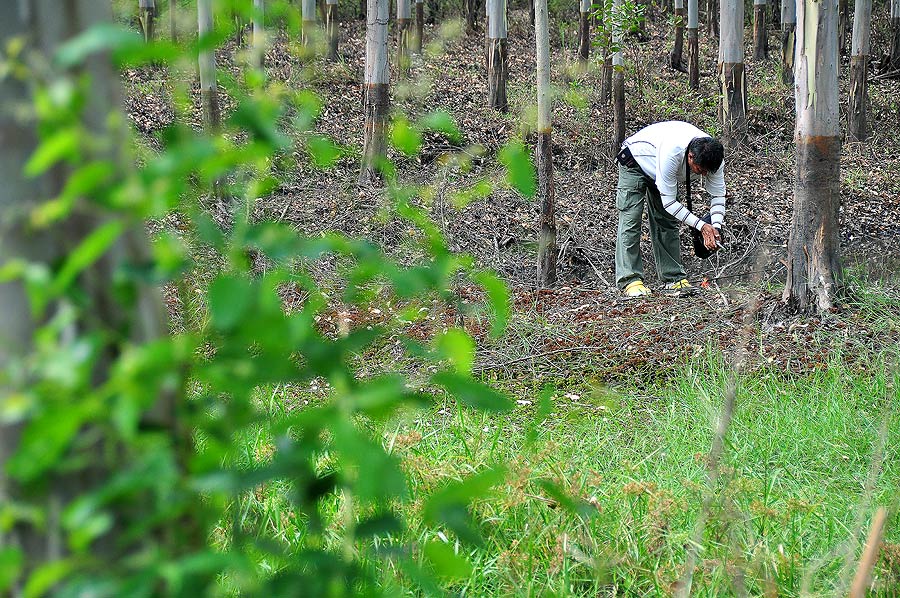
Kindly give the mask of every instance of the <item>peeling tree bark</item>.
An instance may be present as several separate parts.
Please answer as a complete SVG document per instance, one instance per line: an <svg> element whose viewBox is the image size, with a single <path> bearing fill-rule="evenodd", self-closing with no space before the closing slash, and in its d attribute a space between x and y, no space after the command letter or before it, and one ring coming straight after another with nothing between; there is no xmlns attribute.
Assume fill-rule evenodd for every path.
<svg viewBox="0 0 900 598"><path fill-rule="evenodd" d="M719 120L723 127L722 141L730 149L734 149L742 142L746 134L747 123L746 114L746 82L743 58L743 37L744 9L743 0L722 0L720 12L721 16L719 54L719 77L721 89L719 108Z"/></svg>
<svg viewBox="0 0 900 598"><path fill-rule="evenodd" d="M707 32L710 37L718 37L720 34L720 21L719 0L707 0Z"/></svg>
<svg viewBox="0 0 900 598"><path fill-rule="evenodd" d="M155 0L139 0L139 18L145 42L153 41L155 33L155 23L156 9Z"/></svg>
<svg viewBox="0 0 900 598"><path fill-rule="evenodd" d="M768 58L768 39L766 22L767 10L766 0L754 0L753 33L753 56L755 60L764 60Z"/></svg>
<svg viewBox="0 0 900 598"><path fill-rule="evenodd" d="M555 189L553 177L550 78L549 24L547 0L535 0L535 28L537 75L538 135L536 155L538 182L538 200L541 206L538 245L537 283L540 288L552 287L556 280L556 265L557 257L555 207Z"/></svg>
<svg viewBox="0 0 900 598"><path fill-rule="evenodd" d="M870 48L870 35L872 0L856 0L853 26L851 60L850 71L850 84L848 122L848 138L852 141L865 141L868 135L867 111L868 107L867 77Z"/></svg>
<svg viewBox="0 0 900 598"><path fill-rule="evenodd" d="M327 48L327 58L330 60L336 60L338 56L339 40L340 36L339 29L338 0L326 0L325 23L326 34L328 47Z"/></svg>
<svg viewBox="0 0 900 598"><path fill-rule="evenodd" d="M687 28L688 50L688 63L689 85L692 89L699 89L699 14L698 16L699 9L698 0L688 0L688 17Z"/></svg>
<svg viewBox="0 0 900 598"><path fill-rule="evenodd" d="M785 85L793 85L794 79L794 61L796 26L796 7L795 0L782 0L781 9L781 58L782 80Z"/></svg>
<svg viewBox="0 0 900 598"><path fill-rule="evenodd" d="M507 29L506 12L507 0L488 0L487 6L490 13L486 18L486 23L488 34L487 63L488 89L488 106L502 112L506 112L508 108L507 91L508 68Z"/></svg>
<svg viewBox="0 0 900 598"><path fill-rule="evenodd" d="M390 75L387 44L388 38L387 26L389 18L390 4L389 0L368 0L367 8L366 51L364 82L364 110L365 118L362 162L359 180L360 185L368 185L380 178L380 162L385 159L386 147L385 134L390 103L389 94Z"/></svg>
<svg viewBox="0 0 900 598"><path fill-rule="evenodd" d="M578 49L578 54L579 62L584 66L589 58L591 41L591 31L590 20L591 0L580 0L579 40Z"/></svg>
<svg viewBox="0 0 900 598"><path fill-rule="evenodd" d="M398 71L401 76L406 76L409 69L410 60L409 56L410 40L410 34L412 25L410 0L397 0L396 4L397 8L397 63Z"/></svg>
<svg viewBox="0 0 900 598"><path fill-rule="evenodd" d="M797 5L796 81L795 94L797 115L795 132L796 156L793 219L788 243L787 278L783 299L791 311L800 312L824 311L832 308L840 288L842 275L839 254L839 238L840 174L839 159L840 147L838 97L838 0L801 0Z"/></svg>
<svg viewBox="0 0 900 598"><path fill-rule="evenodd" d="M669 56L670 67L677 70L684 71L686 70L683 65L683 48L685 15L684 0L675 0L675 8L674 12L675 24L675 36L673 48Z"/></svg>

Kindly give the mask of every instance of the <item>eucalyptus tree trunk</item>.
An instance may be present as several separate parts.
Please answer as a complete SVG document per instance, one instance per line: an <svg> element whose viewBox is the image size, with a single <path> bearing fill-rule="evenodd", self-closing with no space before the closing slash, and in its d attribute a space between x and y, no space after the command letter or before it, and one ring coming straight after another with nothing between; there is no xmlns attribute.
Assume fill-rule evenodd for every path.
<svg viewBox="0 0 900 598"><path fill-rule="evenodd" d="M850 82L848 124L848 138L852 141L865 141L868 136L867 109L868 105L867 76L870 48L870 39L872 0L856 0L853 23L852 44L850 68Z"/></svg>
<svg viewBox="0 0 900 598"><path fill-rule="evenodd" d="M612 28L614 21L611 10L607 10L605 2L601 2L601 12L600 16L601 28L600 49L603 58L602 63L600 81L599 99L602 106L606 107L610 104L612 95L612 74L613 70L612 59Z"/></svg>
<svg viewBox="0 0 900 598"><path fill-rule="evenodd" d="M624 81L624 64L622 48L623 36L622 25L620 19L613 17L612 44L616 49L612 57L613 78L612 87L613 121L612 134L610 152L613 156L618 152L625 138L625 104ZM618 15L622 9L623 0L614 0L613 7L613 14Z"/></svg>
<svg viewBox="0 0 900 598"><path fill-rule="evenodd" d="M675 0L675 8L674 12L675 24L675 36L673 48L669 56L669 60L671 68L682 71L686 71L683 65L683 51L684 29L685 13L684 0Z"/></svg>
<svg viewBox="0 0 900 598"><path fill-rule="evenodd" d="M360 184L369 185L379 178L380 162L384 160L386 155L385 135L390 102L389 94L390 72L388 58L388 24L390 9L390 0L368 0L367 8L366 43L366 52L364 76L364 112L365 118L362 163L359 179Z"/></svg>
<svg viewBox="0 0 900 598"><path fill-rule="evenodd" d="M169 20L170 38L173 43L177 41L177 0L169 0Z"/></svg>
<svg viewBox="0 0 900 598"><path fill-rule="evenodd" d="M720 0L707 0L707 32L710 37L718 37L720 33L719 29L720 21Z"/></svg>
<svg viewBox="0 0 900 598"><path fill-rule="evenodd" d="M486 4L490 13L487 17L486 23L488 34L487 65L488 85L488 106L505 113L508 109L507 92L508 66L507 29L506 9L508 0L488 0Z"/></svg>
<svg viewBox="0 0 900 598"><path fill-rule="evenodd" d="M63 515L79 496L100 496L101 488L108 485L120 458L101 427L85 428L64 454L65 466L46 471L37 482L24 482L8 470L7 463L16 452L31 412L23 412L24 419L0 418L0 505L16 505L0 530L0 548L20 551L23 570L4 596L23 596L22 579L44 565L56 566L69 555L69 535ZM18 77L0 77L0 215L0 264L20 261L58 266L89 234L108 222L96 205L87 209L78 203L63 223L35 229L27 216L48 198L58 196L72 171L62 164L37 177L24 177L23 170L39 143L35 121L18 117L12 107L33 105L28 80ZM121 286L113 283L115 276L130 264L145 262L150 254L148 240L142 224L136 221L102 257L80 273L78 305L60 335L74 341L87 326L96 333L89 342L98 355L91 374L95 389L108 380L111 361L129 342L144 342L167 334L166 315L158 291L137 286L132 306L122 301ZM25 42L24 55L39 52L49 60L62 44L92 27L111 23L110 4L93 0L66 0L52 5L38 0L0 1L0 47L7 48L16 38ZM90 76L90 94L86 95L84 132L97 143L80 148L123 170L131 167L121 144L128 133L114 125L126 119L108 119L120 101L119 77L111 70L107 54L90 57L74 76ZM23 281L0 281L0 372L21 361L33 350L36 330L46 322L32 312ZM126 537L138 523L140 499L131 499L126 510L114 493L102 507L112 526L89 545L90 558L109 567L137 554L150 554L159 537ZM154 407L153 422L163 430L172 426L172 404L160 399ZM0 375L0 406L5 412L13 381ZM58 417L68 417L67 409L85 408L81 405L60 405ZM60 303L50 303L47 314L62 313ZM48 405L33 405L49 418Z"/></svg>
<svg viewBox="0 0 900 598"><path fill-rule="evenodd" d="M591 18L590 14L591 8L591 0L580 0L579 40L578 49L578 54L579 62L584 66L589 58L591 41L591 28L590 24Z"/></svg>
<svg viewBox="0 0 900 598"><path fill-rule="evenodd" d="M149 42L154 39L155 29L155 21L156 11L155 0L139 0L139 18L145 42Z"/></svg>
<svg viewBox="0 0 900 598"><path fill-rule="evenodd" d="M781 10L782 0L772 0L768 3L770 4L772 17L771 24L772 28L776 29L780 29L781 25Z"/></svg>
<svg viewBox="0 0 900 598"><path fill-rule="evenodd" d="M799 84L795 85L796 113L795 143L796 149L793 219L788 243L787 278L783 298L791 311L807 312L832 308L841 283L841 267L839 254L840 154L838 79L838 29L839 23L838 0L802 0L797 3L796 77Z"/></svg>
<svg viewBox="0 0 900 598"><path fill-rule="evenodd" d="M848 38L850 34L850 21L849 4L848 0L839 0L839 52L841 56L846 55Z"/></svg>
<svg viewBox="0 0 900 598"><path fill-rule="evenodd" d="M462 0L463 11L466 23L466 28L468 33L471 33L475 31L477 18L477 9L475 0Z"/></svg>
<svg viewBox="0 0 900 598"><path fill-rule="evenodd" d="M410 0L396 0L397 12L397 60L398 70L401 75L405 75L408 71L410 61L409 57L410 35L412 23L411 18L411 13Z"/></svg>
<svg viewBox="0 0 900 598"><path fill-rule="evenodd" d="M782 31L781 40L781 58L782 80L786 85L793 85L794 79L794 60L796 29L796 0L782 0L781 9L781 27Z"/></svg>
<svg viewBox="0 0 900 598"><path fill-rule="evenodd" d="M890 31L891 38L889 58L890 69L900 70L900 0L891 0L891 8Z"/></svg>
<svg viewBox="0 0 900 598"><path fill-rule="evenodd" d="M688 14L687 29L689 86L693 89L699 89L699 14L698 0L688 0Z"/></svg>
<svg viewBox="0 0 900 598"><path fill-rule="evenodd" d="M254 66L259 69L263 68L265 59L266 41L266 35L264 25L264 0L253 0L252 31L252 51Z"/></svg>
<svg viewBox="0 0 900 598"><path fill-rule="evenodd" d="M547 0L535 0L535 26L537 89L537 138L536 158L538 178L538 199L541 206L538 245L537 283L540 288L550 287L556 282L556 267L557 255L555 209L555 187L553 178L550 79L550 60L549 27Z"/></svg>
<svg viewBox="0 0 900 598"><path fill-rule="evenodd" d="M203 123L208 129L217 129L220 124L220 111L217 90L215 53L213 49L208 48L199 52L198 58L199 68L201 111ZM197 0L198 20L198 34L201 39L213 32L212 0Z"/></svg>
<svg viewBox="0 0 900 598"><path fill-rule="evenodd" d="M731 149L737 147L745 137L747 124L746 113L746 83L743 56L743 39L744 7L743 0L722 0L720 10L721 19L718 63L721 92L719 107L719 121L722 125L723 133L723 142Z"/></svg>
<svg viewBox="0 0 900 598"><path fill-rule="evenodd" d="M413 51L418 54L422 53L424 34L424 0L415 0L415 34L413 42Z"/></svg>
<svg viewBox="0 0 900 598"><path fill-rule="evenodd" d="M325 25L327 41L327 58L330 60L336 60L338 56L339 36L338 13L338 0L326 0L325 11Z"/></svg>
<svg viewBox="0 0 900 598"><path fill-rule="evenodd" d="M317 18L317 4L316 0L301 0L302 37L302 42L304 46L310 47L314 47L318 41Z"/></svg>
<svg viewBox="0 0 900 598"><path fill-rule="evenodd" d="M768 41L766 21L767 11L766 0L754 0L753 29L753 56L755 60L764 60L768 58Z"/></svg>

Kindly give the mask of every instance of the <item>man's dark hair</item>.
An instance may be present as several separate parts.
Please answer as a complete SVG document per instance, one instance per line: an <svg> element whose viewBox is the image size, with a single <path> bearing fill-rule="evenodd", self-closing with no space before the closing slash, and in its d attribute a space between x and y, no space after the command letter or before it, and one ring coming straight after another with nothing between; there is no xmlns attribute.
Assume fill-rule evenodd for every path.
<svg viewBox="0 0 900 598"><path fill-rule="evenodd" d="M688 146L688 151L693 154L693 162L710 172L718 170L722 163L724 158L724 148L720 141L711 137L701 137L692 140Z"/></svg>

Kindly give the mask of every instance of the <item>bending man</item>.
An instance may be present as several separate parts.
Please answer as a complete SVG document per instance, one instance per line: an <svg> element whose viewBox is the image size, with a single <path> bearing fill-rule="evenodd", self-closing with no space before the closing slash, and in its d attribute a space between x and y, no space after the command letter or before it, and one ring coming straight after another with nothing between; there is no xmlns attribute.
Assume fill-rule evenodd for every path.
<svg viewBox="0 0 900 598"><path fill-rule="evenodd" d="M650 233L657 270L666 290L675 294L689 294L695 291L686 277L680 249L679 225L683 223L700 231L705 245L710 250L716 250L725 213L724 150L720 142L689 123L669 120L648 126L626 140L617 157L619 168L616 201L618 212L618 227L616 253L616 282L628 297L648 296L652 291L643 283L643 262L640 249L641 223L645 203L647 203ZM703 176L703 185L710 195L710 214L706 220L700 218L679 201L678 184L686 181L688 167L691 175Z"/></svg>

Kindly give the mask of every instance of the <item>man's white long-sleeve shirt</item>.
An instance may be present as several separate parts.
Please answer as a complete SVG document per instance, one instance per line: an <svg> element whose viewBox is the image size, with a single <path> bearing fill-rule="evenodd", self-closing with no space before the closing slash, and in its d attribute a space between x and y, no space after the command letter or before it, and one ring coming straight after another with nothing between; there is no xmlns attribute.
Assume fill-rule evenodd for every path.
<svg viewBox="0 0 900 598"><path fill-rule="evenodd" d="M710 136L690 123L679 121L667 121L649 125L625 140L624 145L628 147L643 172L654 181L660 193L662 205L668 213L687 225L701 230L704 222L677 199L677 184L685 181L685 162L687 158L687 146L694 138ZM703 186L710 195L710 212L712 225L720 229L724 221L725 205L724 159L718 170L711 172L702 177Z"/></svg>

